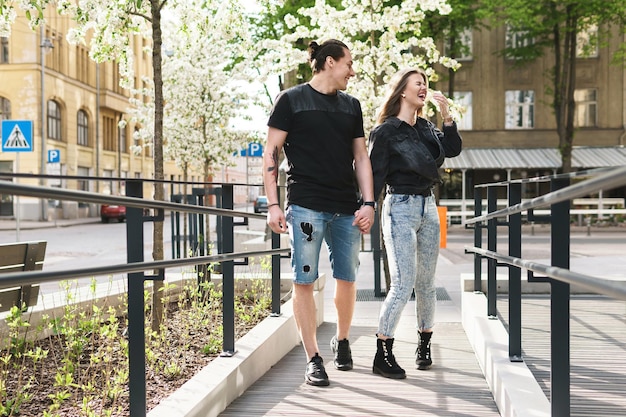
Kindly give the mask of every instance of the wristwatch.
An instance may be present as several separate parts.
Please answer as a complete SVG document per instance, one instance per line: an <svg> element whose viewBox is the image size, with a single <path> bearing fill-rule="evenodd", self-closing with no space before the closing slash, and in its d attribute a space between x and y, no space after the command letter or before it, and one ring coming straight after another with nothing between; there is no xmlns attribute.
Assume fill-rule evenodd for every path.
<svg viewBox="0 0 626 417"><path fill-rule="evenodd" d="M376 202L374 201L364 201L363 204L365 206L369 206L375 209L376 209Z"/></svg>

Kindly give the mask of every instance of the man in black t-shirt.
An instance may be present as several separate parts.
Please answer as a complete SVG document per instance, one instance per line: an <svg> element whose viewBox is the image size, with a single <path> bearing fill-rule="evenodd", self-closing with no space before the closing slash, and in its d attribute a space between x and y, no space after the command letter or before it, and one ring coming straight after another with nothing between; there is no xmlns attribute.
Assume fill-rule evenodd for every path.
<svg viewBox="0 0 626 417"><path fill-rule="evenodd" d="M335 356L334 365L339 370L350 370L353 365L348 339L356 298L356 274L359 262L360 233L368 233L374 220L374 205L372 171L364 136L362 113L359 100L344 93L349 79L354 76L351 53L345 44L336 40L329 40L319 45L312 41L309 50L313 76L310 82L281 92L270 115L266 149L263 158L263 172L265 191L268 198L267 224L276 233L289 233L292 250L293 288L293 303L296 322L307 358L305 381L309 385L326 386L329 382L318 347L316 333L317 326L313 287L318 277L318 263L322 241L326 241L336 285L335 302L337 313L337 331L330 343ZM277 188L278 164L280 151L284 150L287 161L287 205L285 214L280 208Z"/></svg>

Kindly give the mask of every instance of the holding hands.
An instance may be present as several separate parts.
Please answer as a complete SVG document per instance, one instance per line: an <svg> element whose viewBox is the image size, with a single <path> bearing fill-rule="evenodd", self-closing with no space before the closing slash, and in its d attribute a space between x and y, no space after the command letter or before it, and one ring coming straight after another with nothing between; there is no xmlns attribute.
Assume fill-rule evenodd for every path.
<svg viewBox="0 0 626 417"><path fill-rule="evenodd" d="M352 224L359 228L360 232L364 234L369 233L374 221L374 207L363 205L354 214L355 218Z"/></svg>

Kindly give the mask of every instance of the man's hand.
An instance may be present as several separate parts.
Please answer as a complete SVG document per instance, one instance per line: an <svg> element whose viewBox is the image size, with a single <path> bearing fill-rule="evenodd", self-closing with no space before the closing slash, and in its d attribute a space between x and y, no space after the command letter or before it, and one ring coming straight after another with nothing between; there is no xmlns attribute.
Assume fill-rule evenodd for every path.
<svg viewBox="0 0 626 417"><path fill-rule="evenodd" d="M374 216L375 212L373 207L364 205L360 209L355 212L355 220L353 221L353 225L358 227L363 234L369 233L374 221Z"/></svg>
<svg viewBox="0 0 626 417"><path fill-rule="evenodd" d="M287 232L286 220L283 212L278 204L273 206L269 207L267 215L267 223L273 232L278 233L278 234Z"/></svg>

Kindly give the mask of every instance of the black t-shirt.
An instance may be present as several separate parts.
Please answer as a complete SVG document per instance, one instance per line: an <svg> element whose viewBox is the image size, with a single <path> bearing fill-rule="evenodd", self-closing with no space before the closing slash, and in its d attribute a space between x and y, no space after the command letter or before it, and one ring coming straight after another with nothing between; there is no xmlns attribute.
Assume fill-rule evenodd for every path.
<svg viewBox="0 0 626 417"><path fill-rule="evenodd" d="M358 207L358 190L354 170L353 142L357 138L364 137L362 110L359 101L355 98L340 91L333 95L327 95L317 92L308 84L302 84L281 92L277 99L268 121L269 126L288 132L284 148L288 164L287 175L287 198L289 204L294 204L314 210L335 213L352 214Z"/></svg>

